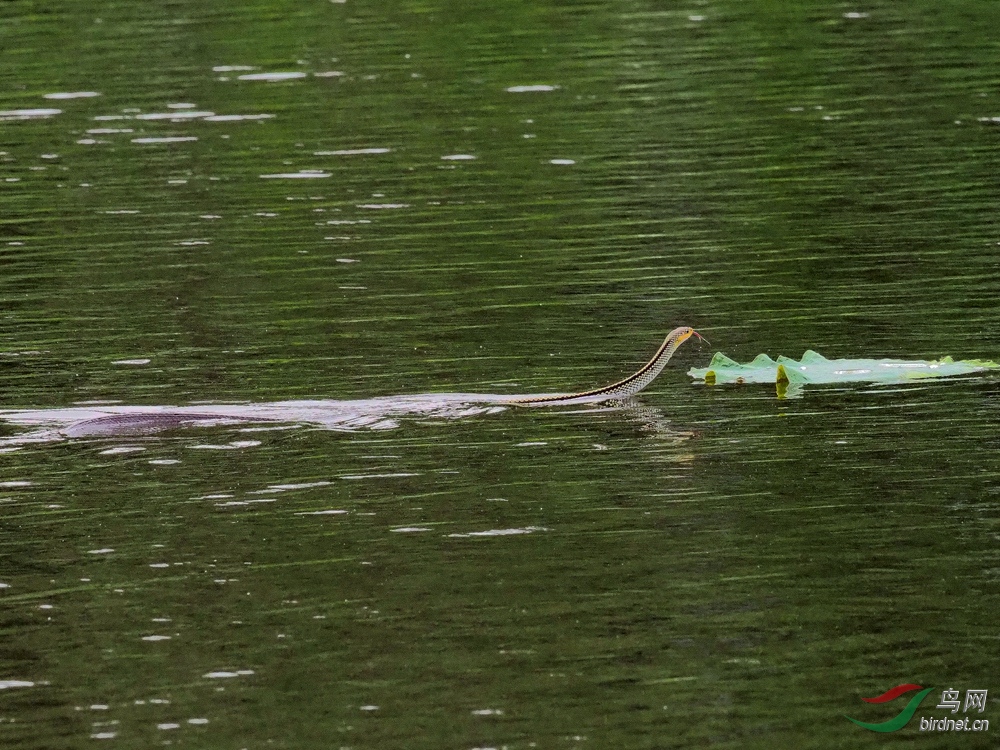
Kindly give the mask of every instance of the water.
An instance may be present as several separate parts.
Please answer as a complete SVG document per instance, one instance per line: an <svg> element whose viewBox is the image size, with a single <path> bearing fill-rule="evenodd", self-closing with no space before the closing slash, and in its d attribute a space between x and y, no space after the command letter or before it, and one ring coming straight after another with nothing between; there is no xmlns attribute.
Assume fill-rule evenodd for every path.
<svg viewBox="0 0 1000 750"><path fill-rule="evenodd" d="M831 357L997 358L996 116L1000 116L991 3L950 4L707 3L590 5L377 3L104 5L7 3L1 14L0 201L0 408L33 409L371 399L418 393L574 392L615 380L647 361L667 330L685 323L708 335L713 347L686 345L637 405L615 410L552 408L398 420L390 429L342 431L224 423L151 435L77 437L0 454L0 735L4 747L410 748L887 746L899 737L866 733L843 715L875 723L895 716L905 699L874 707L860 701L906 681L935 688L916 716L935 716L942 689L995 689L998 588L997 379L991 375L901 386L806 387L799 399L778 399L770 386L704 387L683 374L721 349L739 361L815 349ZM925 747L991 747L990 734L920 735L916 719L900 732Z"/></svg>

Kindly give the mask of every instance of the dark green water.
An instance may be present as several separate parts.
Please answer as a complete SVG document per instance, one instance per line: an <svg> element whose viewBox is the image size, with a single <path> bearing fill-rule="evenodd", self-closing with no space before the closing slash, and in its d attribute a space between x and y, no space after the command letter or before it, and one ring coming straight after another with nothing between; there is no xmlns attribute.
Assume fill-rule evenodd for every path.
<svg viewBox="0 0 1000 750"><path fill-rule="evenodd" d="M645 361L669 328L694 325L712 340L711 348L687 344L635 409L521 409L453 421L405 419L393 430L178 430L155 438L77 439L0 453L0 746L36 749L165 746L239 748L991 748L1000 729L1000 391L995 375L900 387L807 388L801 398L779 400L769 387L707 389L682 374L719 349L742 361L764 352L799 357L807 347L831 357L1000 358L1000 72L996 3L758 1L672 3L192 2L106 4L12 0L0 8L0 409L63 408L94 399L153 405L197 402L347 399L433 391L564 392L609 382ZM999 724L991 732L926 734L918 718L953 716L935 707L943 689L991 689L984 713L957 713ZM843 716L879 723L899 713L907 698L871 707L861 701L904 682L935 688L906 729L887 735L864 731ZM239 80L259 73L303 74L287 81ZM262 178L314 169L324 177ZM93 92L99 97L45 98L45 94Z"/></svg>

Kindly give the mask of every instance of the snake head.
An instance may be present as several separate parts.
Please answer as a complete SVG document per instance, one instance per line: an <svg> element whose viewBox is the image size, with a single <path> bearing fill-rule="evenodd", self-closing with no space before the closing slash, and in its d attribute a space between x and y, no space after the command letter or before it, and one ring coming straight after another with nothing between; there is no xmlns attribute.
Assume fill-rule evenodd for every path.
<svg viewBox="0 0 1000 750"><path fill-rule="evenodd" d="M668 340L673 339L678 346L692 336L692 335L707 344L709 343L707 339L691 327L684 326L676 329L668 336Z"/></svg>

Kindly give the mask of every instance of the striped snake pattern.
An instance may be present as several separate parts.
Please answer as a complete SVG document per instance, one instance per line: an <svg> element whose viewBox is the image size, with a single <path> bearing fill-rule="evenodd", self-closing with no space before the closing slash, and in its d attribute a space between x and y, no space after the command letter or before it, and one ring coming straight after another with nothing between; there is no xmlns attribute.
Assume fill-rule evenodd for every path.
<svg viewBox="0 0 1000 750"><path fill-rule="evenodd" d="M702 340L706 340L691 327L681 326L670 332L652 359L635 373L624 379L597 389L571 394L559 394L546 396L517 398L511 399L509 403L528 405L566 403L584 399L590 400L625 399L632 397L648 386L661 372L680 345L693 335Z"/></svg>

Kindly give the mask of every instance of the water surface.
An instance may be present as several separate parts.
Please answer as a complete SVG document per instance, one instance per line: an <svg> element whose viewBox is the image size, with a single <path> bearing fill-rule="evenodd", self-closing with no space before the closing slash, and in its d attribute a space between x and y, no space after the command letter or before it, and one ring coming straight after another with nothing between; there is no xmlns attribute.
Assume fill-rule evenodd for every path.
<svg viewBox="0 0 1000 750"><path fill-rule="evenodd" d="M617 410L525 409L401 420L383 430L216 423L151 435L77 436L0 453L0 739L5 747L413 748L886 746L896 738L864 732L842 717L880 722L891 713L860 701L906 681L943 689L995 689L998 555L997 381L989 376L909 385L806 388L799 399L778 399L770 386L725 389L694 385L684 373L720 348L738 360L815 349L831 357L997 358L997 74L994 4L755 2L572 4L299 3L36 4L15 0L0 10L0 370L3 410L367 400L408 394L573 392L616 380L645 362L671 327L694 325L714 347L686 346L636 406ZM921 736L914 722L899 733L924 747L989 747L991 735Z"/></svg>

